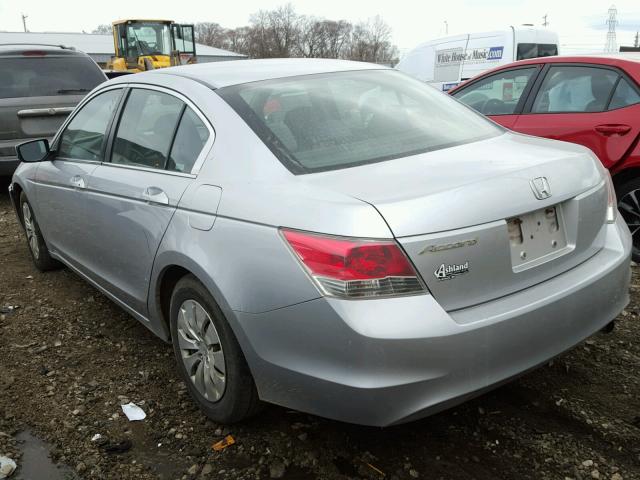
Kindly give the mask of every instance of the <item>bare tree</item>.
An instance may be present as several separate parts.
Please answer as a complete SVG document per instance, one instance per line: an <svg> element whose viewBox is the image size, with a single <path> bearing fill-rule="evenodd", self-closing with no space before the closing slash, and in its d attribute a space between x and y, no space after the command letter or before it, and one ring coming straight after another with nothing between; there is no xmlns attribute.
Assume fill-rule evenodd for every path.
<svg viewBox="0 0 640 480"><path fill-rule="evenodd" d="M227 31L222 26L217 23L209 22L201 22L195 24L195 39L197 43L200 43L205 45L219 47L225 43L227 39Z"/></svg>
<svg viewBox="0 0 640 480"><path fill-rule="evenodd" d="M340 58L381 63L395 63L398 53L397 48L391 44L391 29L382 18L378 16L354 25L344 20L337 21L301 15L298 14L290 3L272 10L261 10L251 15L249 25L232 29L225 29L216 23L205 22L196 24L196 41L208 45L224 48L256 58L297 57Z"/></svg>
<svg viewBox="0 0 640 480"><path fill-rule="evenodd" d="M108 34L112 33L112 26L108 24L101 24L91 31L92 34Z"/></svg>

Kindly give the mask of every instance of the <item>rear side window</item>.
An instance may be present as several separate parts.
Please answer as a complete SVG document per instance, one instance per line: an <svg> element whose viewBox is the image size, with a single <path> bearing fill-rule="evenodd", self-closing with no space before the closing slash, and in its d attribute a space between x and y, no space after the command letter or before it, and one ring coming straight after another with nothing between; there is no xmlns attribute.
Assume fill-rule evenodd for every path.
<svg viewBox="0 0 640 480"><path fill-rule="evenodd" d="M432 87L399 72L385 69L319 74L248 83L215 90L246 122L284 165L295 174L310 173L345 168L375 162L390 160L475 141L501 134L502 129Z"/></svg>
<svg viewBox="0 0 640 480"><path fill-rule="evenodd" d="M520 60L558 55L558 49L556 44L547 44L525 43L519 43L517 49L517 60Z"/></svg>
<svg viewBox="0 0 640 480"><path fill-rule="evenodd" d="M23 57L0 58L0 98L36 97L43 96L57 96L67 94L74 95L87 93L106 79L99 67L88 58L81 56L26 56Z"/></svg>
<svg viewBox="0 0 640 480"><path fill-rule="evenodd" d="M467 87L453 94L459 100L485 115L496 115L513 114L524 91L533 78L537 69L533 67L502 72L495 74L474 83Z"/></svg>
<svg viewBox="0 0 640 480"><path fill-rule="evenodd" d="M602 68L575 66L552 66L547 73L534 102L532 109L533 113L593 112L600 112L606 110L611 94L619 75L614 71Z"/></svg>
<svg viewBox="0 0 640 480"><path fill-rule="evenodd" d="M120 120L113 146L112 163L132 165L162 169L166 167L170 147L185 105L182 101L171 95L152 90L142 89L133 89L129 95Z"/></svg>
<svg viewBox="0 0 640 480"><path fill-rule="evenodd" d="M640 103L640 96L635 88L633 88L625 78L621 78L615 90L609 106L609 110L620 108Z"/></svg>
<svg viewBox="0 0 640 480"><path fill-rule="evenodd" d="M178 128L168 161L167 168L169 170L186 173L191 172L195 162L209 137L209 130L191 108L187 107L184 112Z"/></svg>
<svg viewBox="0 0 640 480"><path fill-rule="evenodd" d="M114 89L98 95L85 104L66 127L60 139L57 156L64 158L97 161L102 161L105 136L107 128L116 109L122 93L121 89Z"/></svg>

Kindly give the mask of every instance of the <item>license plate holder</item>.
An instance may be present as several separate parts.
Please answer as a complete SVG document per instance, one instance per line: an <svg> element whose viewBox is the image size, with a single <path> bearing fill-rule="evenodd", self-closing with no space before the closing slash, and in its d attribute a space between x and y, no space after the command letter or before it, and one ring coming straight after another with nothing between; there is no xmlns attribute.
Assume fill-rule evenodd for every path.
<svg viewBox="0 0 640 480"><path fill-rule="evenodd" d="M508 219L507 222L511 252L512 265L515 271L522 270L545 262L561 254L567 247L566 233L560 205L553 205L539 210Z"/></svg>

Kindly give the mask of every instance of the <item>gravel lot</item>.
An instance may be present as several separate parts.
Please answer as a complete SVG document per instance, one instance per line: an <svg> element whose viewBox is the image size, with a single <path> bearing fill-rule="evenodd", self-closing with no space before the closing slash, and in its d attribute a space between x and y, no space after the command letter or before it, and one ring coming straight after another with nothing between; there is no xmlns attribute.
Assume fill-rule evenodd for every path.
<svg viewBox="0 0 640 480"><path fill-rule="evenodd" d="M247 423L226 429L205 419L194 406L175 370L172 349L67 269L45 274L35 271L6 193L0 196L0 310L0 395L0 453L22 462L20 432L27 431L49 444L53 461L68 468L62 478L165 479L183 478L388 479L640 479L640 336L637 325L640 308L640 269L634 267L631 303L619 319L614 334L598 334L539 370L462 406L408 425L384 429L347 425L272 406ZM148 415L143 422L128 422L119 405L131 401L141 405ZM229 433L237 443L217 453L210 446ZM90 440L96 433L103 437L99 442ZM0 187L6 192L6 181Z"/></svg>

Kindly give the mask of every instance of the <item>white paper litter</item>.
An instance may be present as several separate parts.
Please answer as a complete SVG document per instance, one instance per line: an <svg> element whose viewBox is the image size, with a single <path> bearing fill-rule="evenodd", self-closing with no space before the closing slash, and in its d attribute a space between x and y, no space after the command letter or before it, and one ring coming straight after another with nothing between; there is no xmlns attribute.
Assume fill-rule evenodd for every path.
<svg viewBox="0 0 640 480"><path fill-rule="evenodd" d="M128 403L121 406L123 412L130 421L137 421L142 420L146 418L146 413L139 407L133 403Z"/></svg>
<svg viewBox="0 0 640 480"><path fill-rule="evenodd" d="M91 441L94 442L95 442L101 439L102 437L102 435L98 433L99 434L96 434L91 437Z"/></svg>
<svg viewBox="0 0 640 480"><path fill-rule="evenodd" d="M5 456L0 456L0 479L4 479L10 477L17 467L16 463L11 459Z"/></svg>

